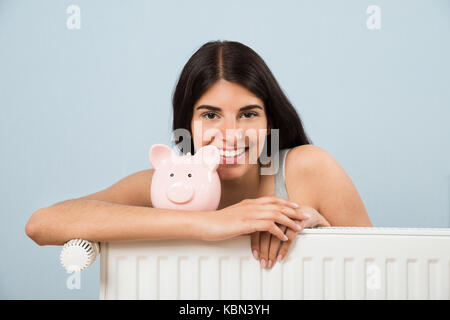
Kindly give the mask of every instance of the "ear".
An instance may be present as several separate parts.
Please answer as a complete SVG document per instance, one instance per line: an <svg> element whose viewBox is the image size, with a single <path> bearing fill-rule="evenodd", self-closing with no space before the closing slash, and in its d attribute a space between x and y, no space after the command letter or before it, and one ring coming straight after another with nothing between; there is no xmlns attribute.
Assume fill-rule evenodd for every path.
<svg viewBox="0 0 450 320"><path fill-rule="evenodd" d="M220 155L219 151L217 147L211 145L207 145L198 150L194 156L194 162L197 163L201 163L205 165L209 168L209 171L213 171L216 170L220 162Z"/></svg>
<svg viewBox="0 0 450 320"><path fill-rule="evenodd" d="M155 169L159 168L161 165L168 161L172 161L171 157L175 154L174 153L172 149L168 146L163 144L153 144L149 151L149 159L152 166Z"/></svg>

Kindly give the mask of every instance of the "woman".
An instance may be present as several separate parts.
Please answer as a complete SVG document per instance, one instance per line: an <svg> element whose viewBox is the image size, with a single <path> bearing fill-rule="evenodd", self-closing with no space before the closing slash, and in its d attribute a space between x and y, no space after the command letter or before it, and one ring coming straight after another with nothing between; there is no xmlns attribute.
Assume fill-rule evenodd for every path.
<svg viewBox="0 0 450 320"><path fill-rule="evenodd" d="M322 148L312 145L304 131L300 118L263 60L250 48L238 42L226 41L213 41L205 44L195 52L183 68L173 96L173 129L186 129L191 134L190 149L181 151L194 153L203 146L210 144L218 147L223 158L218 171L221 180L222 194L218 210L210 212L171 210L152 208L150 190L153 169L143 170L122 179L108 188L86 196L61 202L38 210L33 214L26 226L26 234L40 245L61 245L71 238L81 238L93 241L110 241L148 239L193 238L205 240L221 240L244 234L251 234L251 249L256 259L260 259L261 266L271 268L276 261L284 258L297 233L303 229L321 226L372 226L364 205L352 181L333 157ZM275 155L281 155L279 165L272 174L260 174L266 166L275 167ZM268 154L270 162L263 165L263 148L273 152L273 139L276 145L275 152ZM260 135L246 135L249 131L268 132L262 139ZM251 161L253 154L259 158L257 162ZM271 132L277 132L278 140L273 138Z"/></svg>

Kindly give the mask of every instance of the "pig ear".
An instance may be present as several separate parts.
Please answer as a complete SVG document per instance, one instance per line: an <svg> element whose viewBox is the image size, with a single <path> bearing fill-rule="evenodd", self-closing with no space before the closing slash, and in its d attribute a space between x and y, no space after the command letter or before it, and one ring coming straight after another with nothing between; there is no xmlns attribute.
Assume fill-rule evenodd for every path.
<svg viewBox="0 0 450 320"><path fill-rule="evenodd" d="M205 146L198 150L194 156L194 159L196 163L201 163L205 165L209 168L210 172L216 170L220 162L220 156L218 148L214 146L210 145L207 146Z"/></svg>
<svg viewBox="0 0 450 320"><path fill-rule="evenodd" d="M169 162L173 160L172 158L174 154L173 150L168 146L163 144L153 144L149 151L149 159L151 163L153 168L156 169L158 168L166 162Z"/></svg>

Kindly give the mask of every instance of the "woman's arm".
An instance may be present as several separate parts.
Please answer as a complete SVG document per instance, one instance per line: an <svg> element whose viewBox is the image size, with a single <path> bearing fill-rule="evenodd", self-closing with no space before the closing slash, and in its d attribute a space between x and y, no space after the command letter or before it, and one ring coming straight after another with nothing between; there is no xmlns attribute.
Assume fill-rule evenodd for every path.
<svg viewBox="0 0 450 320"><path fill-rule="evenodd" d="M156 239L183 238L201 238L201 231L196 229L197 224L193 221L202 213L194 211L170 210L126 205L99 200L75 199L62 202L36 211L29 220L26 226L26 234L39 245L62 245L69 239L80 238L94 242L107 242L125 240Z"/></svg>
<svg viewBox="0 0 450 320"><path fill-rule="evenodd" d="M373 227L362 200L353 182L339 163L325 150L319 146L311 145L305 145L296 147L287 156L293 156L295 160L291 169L294 175L297 175L297 179L304 181L304 192L310 195L312 206L333 226Z"/></svg>
<svg viewBox="0 0 450 320"><path fill-rule="evenodd" d="M26 234L39 245L62 245L67 241L74 238L81 238L96 242L100 241L105 242L109 241L149 239L186 238L195 238L200 237L201 233L197 228L198 224L191 223L199 216L199 212L176 210L157 209L151 207L150 191L153 169L148 169L127 176L106 189L80 198L59 202L53 205L39 209L31 216L25 228Z"/></svg>
<svg viewBox="0 0 450 320"><path fill-rule="evenodd" d="M257 231L268 231L282 239L284 235L276 224L277 223L297 229L293 219L299 219L300 214L295 211L289 201L272 197L264 197L253 200L246 200L220 210L206 211L194 211L159 209L150 207L150 188L153 169L136 173L125 178L108 188L98 192L81 198L64 201L38 210L33 214L25 228L27 235L40 245L61 245L72 238L80 238L94 242L105 242L129 240L187 238L206 240L224 240L232 237Z"/></svg>

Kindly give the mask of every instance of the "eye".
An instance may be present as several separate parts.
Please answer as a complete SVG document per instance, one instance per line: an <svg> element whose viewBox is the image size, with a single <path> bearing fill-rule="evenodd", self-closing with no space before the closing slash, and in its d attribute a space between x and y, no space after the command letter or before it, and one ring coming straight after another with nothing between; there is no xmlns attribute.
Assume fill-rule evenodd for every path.
<svg viewBox="0 0 450 320"><path fill-rule="evenodd" d="M252 115L248 117L244 117L246 118L250 118L255 117L258 115L256 112L246 112L242 114L245 115Z"/></svg>
<svg viewBox="0 0 450 320"><path fill-rule="evenodd" d="M188 177L192 177L192 173L191 175L189 172Z"/></svg>
<svg viewBox="0 0 450 320"><path fill-rule="evenodd" d="M201 115L203 116L201 117L211 120L215 119L210 117L211 116L217 116L217 114L212 112L208 112Z"/></svg>
<svg viewBox="0 0 450 320"><path fill-rule="evenodd" d="M172 173L171 172L170 177L173 177L175 175Z"/></svg>

